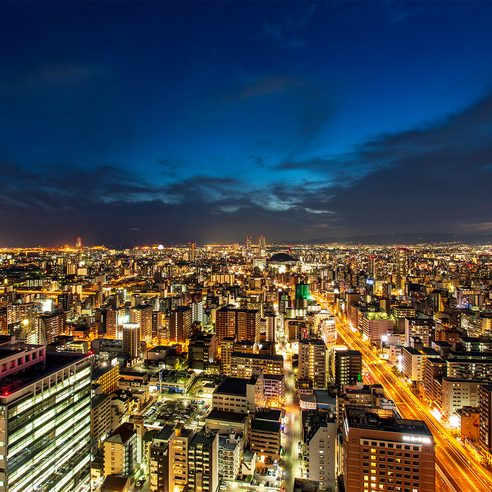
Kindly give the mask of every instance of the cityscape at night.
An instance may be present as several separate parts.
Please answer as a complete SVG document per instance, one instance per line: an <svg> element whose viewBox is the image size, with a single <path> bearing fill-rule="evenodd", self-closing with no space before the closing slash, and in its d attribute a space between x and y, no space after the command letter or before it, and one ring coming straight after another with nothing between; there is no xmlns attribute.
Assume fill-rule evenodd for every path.
<svg viewBox="0 0 492 492"><path fill-rule="evenodd" d="M492 1L139 1L0 2L0 313L0 492L492 492L492 10Z"/></svg>

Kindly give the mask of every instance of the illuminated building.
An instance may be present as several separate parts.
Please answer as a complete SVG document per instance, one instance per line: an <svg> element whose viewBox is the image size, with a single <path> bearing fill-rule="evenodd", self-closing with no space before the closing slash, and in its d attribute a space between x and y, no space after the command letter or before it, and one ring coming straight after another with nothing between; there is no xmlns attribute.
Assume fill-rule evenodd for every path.
<svg viewBox="0 0 492 492"><path fill-rule="evenodd" d="M416 337L420 338L425 348L426 347L430 347L431 341L434 337L435 327L435 323L433 319L409 318L405 318L405 333L406 345L410 347L411 339Z"/></svg>
<svg viewBox="0 0 492 492"><path fill-rule="evenodd" d="M260 314L259 310L233 309L226 307L216 310L216 332L218 343L224 338L236 338L238 343L246 339L255 343L259 343L260 333Z"/></svg>
<svg viewBox="0 0 492 492"><path fill-rule="evenodd" d="M307 478L312 481L319 483L319 490L336 490L336 475L335 471L336 457L337 425L336 421L327 414L323 414L316 411L302 411L302 420L303 440L306 444L307 472Z"/></svg>
<svg viewBox="0 0 492 492"><path fill-rule="evenodd" d="M283 356L279 355L249 354L247 353L234 352L231 355L231 360L230 364L231 368L231 376L241 378L249 378L253 373L255 368L263 370L265 374L279 375L283 375L284 367L284 361Z"/></svg>
<svg viewBox="0 0 492 492"><path fill-rule="evenodd" d="M442 404L442 378L446 376L447 366L445 361L440 358L433 358L429 357L424 359L424 388L425 394L428 400L435 403L440 409Z"/></svg>
<svg viewBox="0 0 492 492"><path fill-rule="evenodd" d="M191 336L192 312L191 308L187 306L178 306L177 308L171 311L169 326L169 336L171 342L178 343L182 343Z"/></svg>
<svg viewBox="0 0 492 492"><path fill-rule="evenodd" d="M96 371L92 375L92 381L93 383L101 386L101 390L103 394L110 395L118 389L118 381L120 377L118 364L111 364L106 366L102 366Z"/></svg>
<svg viewBox="0 0 492 492"><path fill-rule="evenodd" d="M266 240L264 236L260 236L259 239L259 244L260 256L264 256L266 252Z"/></svg>
<svg viewBox="0 0 492 492"><path fill-rule="evenodd" d="M50 315L42 315L38 317L39 323L39 344L50 344L54 342L57 336L65 333L66 327L66 319L67 317L65 312L56 312Z"/></svg>
<svg viewBox="0 0 492 492"><path fill-rule="evenodd" d="M260 312L257 310L237 310L236 315L236 334L237 342L240 342L244 340L250 340L257 344L259 343L260 335Z"/></svg>
<svg viewBox="0 0 492 492"><path fill-rule="evenodd" d="M492 384L482 384L479 388L479 402L478 402L480 417L479 426L479 438L480 446L489 453L492 453Z"/></svg>
<svg viewBox="0 0 492 492"><path fill-rule="evenodd" d="M122 354L127 356L131 359L138 358L140 355L140 325L136 323L124 323L123 326L123 345Z"/></svg>
<svg viewBox="0 0 492 492"><path fill-rule="evenodd" d="M402 371L405 376L413 382L424 381L424 362L426 358L440 358L440 354L432 348L423 348L419 350L413 347L402 347Z"/></svg>
<svg viewBox="0 0 492 492"><path fill-rule="evenodd" d="M88 489L90 474L90 415L91 409L90 390L91 376L90 358L80 354L68 353L46 354L43 346L26 346L22 344L14 344L0 349L0 365L15 368L15 377L9 376L10 371L2 372L0 400L0 491L19 492L33 492L42 488L46 491L64 490L76 492Z"/></svg>
<svg viewBox="0 0 492 492"><path fill-rule="evenodd" d="M445 418L447 419L456 414L456 411L466 406L478 406L479 385L483 382L479 380L454 378L442 377L442 412Z"/></svg>
<svg viewBox="0 0 492 492"><path fill-rule="evenodd" d="M110 434L104 442L104 467L105 475L124 475L131 476L135 472L137 465L137 435L133 428L132 424L127 422L122 424Z"/></svg>
<svg viewBox="0 0 492 492"><path fill-rule="evenodd" d="M362 381L362 355L359 351L347 350L335 350L335 380L336 386L339 392L341 391L343 386L353 384L358 381Z"/></svg>
<svg viewBox="0 0 492 492"><path fill-rule="evenodd" d="M245 245L246 253L247 255L251 254L252 250L252 246L251 242L252 238L251 236L246 236L246 241Z"/></svg>
<svg viewBox="0 0 492 492"><path fill-rule="evenodd" d="M382 343L382 337L388 335L388 333L393 333L394 325L394 320L387 317L386 313L382 314L382 313L365 312L362 317L362 331L365 338L370 341L376 343L380 347Z"/></svg>
<svg viewBox="0 0 492 492"><path fill-rule="evenodd" d="M81 237L77 237L76 244L76 248L78 249L82 249L83 247L82 243L82 239Z"/></svg>
<svg viewBox="0 0 492 492"><path fill-rule="evenodd" d="M435 492L435 448L433 436L424 421L400 419L394 411L377 408L369 408L353 406L346 406L343 427L343 455L342 469L345 492L398 491Z"/></svg>
<svg viewBox="0 0 492 492"><path fill-rule="evenodd" d="M224 480L232 481L237 478L241 463L241 458L243 447L243 441L242 436L236 436L235 434L231 434L227 437L219 437L218 454L218 475Z"/></svg>
<svg viewBox="0 0 492 492"><path fill-rule="evenodd" d="M264 372L263 380L265 399L269 406L279 407L283 407L285 400L285 379L284 375L280 375L266 374Z"/></svg>
<svg viewBox="0 0 492 492"><path fill-rule="evenodd" d="M299 352L298 374L299 380L309 380L312 384L313 389L325 389L326 385L326 345L322 339L303 339L299 341Z"/></svg>
<svg viewBox="0 0 492 492"><path fill-rule="evenodd" d="M217 432L207 432L201 431L193 436L189 444L188 453L188 490L195 492L216 492L219 486L218 479L218 444L219 438Z"/></svg>
<svg viewBox="0 0 492 492"><path fill-rule="evenodd" d="M227 337L222 339L220 343L220 351L221 355L220 359L221 367L221 372L226 375L231 376L231 356L234 351L234 346L235 338Z"/></svg>
<svg viewBox="0 0 492 492"><path fill-rule="evenodd" d="M456 415L460 418L460 426L461 440L463 441L467 440L475 443L479 443L480 415L479 406L470 407L472 406L466 406L456 411Z"/></svg>
<svg viewBox="0 0 492 492"><path fill-rule="evenodd" d="M97 450L98 444L104 441L105 437L111 432L111 399L109 395L105 394L101 394L94 396L91 400L91 440L93 444L93 454L96 454Z"/></svg>
<svg viewBox="0 0 492 492"><path fill-rule="evenodd" d="M403 285L406 279L408 272L408 249L404 248L398 248L397 251L396 279L397 289L403 289Z"/></svg>
<svg viewBox="0 0 492 492"><path fill-rule="evenodd" d="M281 424L280 420L281 414L280 410L269 410L271 411L260 412L256 413L251 424L249 435L249 444L250 450L256 453L262 460L266 458L273 460L280 458L281 434Z"/></svg>
<svg viewBox="0 0 492 492"><path fill-rule="evenodd" d="M188 347L188 364L190 369L207 370L210 362L215 360L217 353L216 335L212 334L207 334L199 333L191 338Z"/></svg>
<svg viewBox="0 0 492 492"><path fill-rule="evenodd" d="M188 245L188 260L191 262L195 261L195 252L196 242L189 242Z"/></svg>
<svg viewBox="0 0 492 492"><path fill-rule="evenodd" d="M141 340L148 342L148 343L152 341L152 317L153 309L151 305L144 304L140 304L136 306L131 308L129 312L130 316L130 323L138 323L140 326L140 334Z"/></svg>
<svg viewBox="0 0 492 492"><path fill-rule="evenodd" d="M226 412L243 414L254 413L256 410L256 401L263 396L263 382L261 378L252 378L248 379L244 378L226 377L223 381L214 391L212 397L212 403L213 409L222 412Z"/></svg>

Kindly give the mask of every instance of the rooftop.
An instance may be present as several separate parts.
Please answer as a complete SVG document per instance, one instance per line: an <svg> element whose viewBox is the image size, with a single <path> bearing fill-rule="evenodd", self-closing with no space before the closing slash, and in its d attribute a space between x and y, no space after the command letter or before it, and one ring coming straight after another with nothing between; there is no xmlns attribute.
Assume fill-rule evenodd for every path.
<svg viewBox="0 0 492 492"><path fill-rule="evenodd" d="M228 395L245 396L247 391L246 389L249 379L226 377L222 383L215 389L214 394L218 395L221 394Z"/></svg>
<svg viewBox="0 0 492 492"><path fill-rule="evenodd" d="M349 427L354 428L367 429L416 435L415 434L432 438L432 434L424 421L416 420L407 420L398 418L393 410L388 410L377 407L363 407L350 405L345 407L345 411L346 421Z"/></svg>

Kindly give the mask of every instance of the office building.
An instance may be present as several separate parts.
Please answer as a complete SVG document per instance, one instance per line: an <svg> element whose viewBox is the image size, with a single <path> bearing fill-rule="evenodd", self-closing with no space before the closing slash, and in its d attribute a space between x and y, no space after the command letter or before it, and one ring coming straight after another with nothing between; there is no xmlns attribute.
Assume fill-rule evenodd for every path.
<svg viewBox="0 0 492 492"><path fill-rule="evenodd" d="M343 429L343 456L342 471L345 492L400 491L435 492L435 448L433 436L424 421L400 419L393 410L352 406L346 406Z"/></svg>
<svg viewBox="0 0 492 492"><path fill-rule="evenodd" d="M90 476L90 436L91 404L90 393L91 375L90 358L84 355L72 353L45 353L45 347L12 343L0 348L0 365L2 369L0 401L0 432L3 437L0 443L0 492L34 492L38 490L79 492L88 488Z"/></svg>

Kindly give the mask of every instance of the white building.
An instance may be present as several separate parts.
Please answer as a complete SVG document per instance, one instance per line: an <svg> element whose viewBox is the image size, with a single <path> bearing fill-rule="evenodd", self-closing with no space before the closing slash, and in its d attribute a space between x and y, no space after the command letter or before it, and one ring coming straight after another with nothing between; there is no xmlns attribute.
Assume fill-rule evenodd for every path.
<svg viewBox="0 0 492 492"><path fill-rule="evenodd" d="M325 414L321 414L317 412L303 412L303 425L304 441L306 444L307 466L307 477L308 479L319 483L319 490L335 490L336 480L335 466L336 464L336 451L337 425L336 419L330 418Z"/></svg>
<svg viewBox="0 0 492 492"><path fill-rule="evenodd" d="M464 379L458 378L444 377L442 380L442 414L448 419L456 414L456 410L458 410L465 406L471 406L475 407L479 405L478 398L478 388L480 384L484 384L482 380Z"/></svg>

